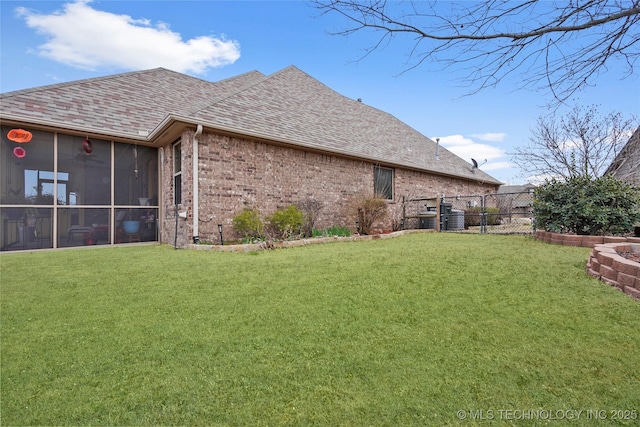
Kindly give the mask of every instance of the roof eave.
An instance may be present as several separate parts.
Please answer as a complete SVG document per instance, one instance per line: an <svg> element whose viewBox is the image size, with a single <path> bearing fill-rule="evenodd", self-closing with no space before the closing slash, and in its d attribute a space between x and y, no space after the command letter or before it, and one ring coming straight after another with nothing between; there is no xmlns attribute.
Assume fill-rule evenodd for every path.
<svg viewBox="0 0 640 427"><path fill-rule="evenodd" d="M361 155L349 151L326 147L302 141L285 138L279 135L245 130L199 120L195 118L176 115L168 115L149 135L150 143L157 146L161 146L174 141L185 128L192 126L202 125L205 129L217 131L228 135L254 139L292 148L303 148L320 153L330 153L342 157L357 160L363 160L384 166L401 168L419 171L436 175L478 182L483 184L502 185L503 183L494 179L486 179L449 173L441 171L398 163L384 159Z"/></svg>
<svg viewBox="0 0 640 427"><path fill-rule="evenodd" d="M71 126L59 123L60 122L29 118L26 121L24 117L7 114L0 114L0 124L7 125L13 125L25 127L30 127L44 131L56 131L54 132L64 131L73 134L78 134L100 139L115 140L119 142L145 144L150 141L146 132L135 135L128 133L109 130L108 132L103 129L86 126Z"/></svg>

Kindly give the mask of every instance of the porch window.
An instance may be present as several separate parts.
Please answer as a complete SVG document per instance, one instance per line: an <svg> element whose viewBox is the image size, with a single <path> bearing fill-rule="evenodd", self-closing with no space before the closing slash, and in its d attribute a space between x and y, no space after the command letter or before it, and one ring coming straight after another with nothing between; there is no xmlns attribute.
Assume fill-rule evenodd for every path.
<svg viewBox="0 0 640 427"><path fill-rule="evenodd" d="M393 169L378 166L374 166L374 194L382 197L388 200L393 200Z"/></svg>
<svg viewBox="0 0 640 427"><path fill-rule="evenodd" d="M181 182L182 169L181 166L181 143L179 142L173 145L173 176L174 198L174 204L178 205L182 203L181 196L181 189L182 191Z"/></svg>
<svg viewBox="0 0 640 427"><path fill-rule="evenodd" d="M14 151L18 144L8 139L9 126L0 126L0 251L26 250L91 245L101 245L158 240L158 185L159 169L157 148L133 145L91 138L91 150L86 151L83 136L32 130L32 141L19 145L24 151L20 157Z"/></svg>

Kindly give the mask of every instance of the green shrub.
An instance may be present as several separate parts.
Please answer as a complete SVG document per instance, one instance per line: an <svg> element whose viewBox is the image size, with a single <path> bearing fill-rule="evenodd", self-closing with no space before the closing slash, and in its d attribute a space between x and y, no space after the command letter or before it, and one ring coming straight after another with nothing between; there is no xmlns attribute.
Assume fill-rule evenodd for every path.
<svg viewBox="0 0 640 427"><path fill-rule="evenodd" d="M245 240L249 239L258 238L262 236L264 228L264 222L260 219L258 210L254 208L245 208L242 212L236 215L233 219L233 227L238 233L242 234Z"/></svg>
<svg viewBox="0 0 640 427"><path fill-rule="evenodd" d="M482 207L473 207L465 209L464 214L464 224L465 228L472 226L481 226L481 221ZM499 225L501 222L501 217L499 214L499 209L494 207L484 208L486 215L486 225Z"/></svg>
<svg viewBox="0 0 640 427"><path fill-rule="evenodd" d="M376 195L361 195L354 198L352 202L357 215L359 232L361 234L366 235L370 234L375 224L379 221L383 220L388 214L387 210L388 208L387 201L384 196L378 194Z"/></svg>
<svg viewBox="0 0 640 427"><path fill-rule="evenodd" d="M270 224L276 231L282 239L288 239L294 236L301 234L301 228L305 220L305 215L296 205L290 205L286 208L277 210L268 220Z"/></svg>
<svg viewBox="0 0 640 427"><path fill-rule="evenodd" d="M640 202L640 189L610 176L595 179L590 177L576 177L563 180L550 179L535 190L534 211L537 227L547 231L585 235L625 234L633 229L633 224L640 220L638 209Z"/></svg>

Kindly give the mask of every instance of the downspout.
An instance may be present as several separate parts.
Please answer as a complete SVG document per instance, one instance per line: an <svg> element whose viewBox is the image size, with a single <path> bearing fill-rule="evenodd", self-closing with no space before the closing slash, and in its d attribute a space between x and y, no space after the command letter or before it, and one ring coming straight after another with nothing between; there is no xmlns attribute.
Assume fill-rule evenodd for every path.
<svg viewBox="0 0 640 427"><path fill-rule="evenodd" d="M199 242L199 184L198 165L199 161L198 154L199 150L198 149L199 138L203 132L203 128L201 124L198 124L196 131L193 137L192 147L193 147L192 161L193 171L192 175L193 183L193 210L192 214L193 218L193 243L196 244Z"/></svg>

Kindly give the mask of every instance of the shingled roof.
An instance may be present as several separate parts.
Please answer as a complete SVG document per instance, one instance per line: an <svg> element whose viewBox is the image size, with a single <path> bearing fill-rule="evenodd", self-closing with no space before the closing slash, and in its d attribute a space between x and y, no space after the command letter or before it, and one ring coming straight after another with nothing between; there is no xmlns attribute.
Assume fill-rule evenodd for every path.
<svg viewBox="0 0 640 427"><path fill-rule="evenodd" d="M613 161L604 174L610 174L619 179L627 181L637 186L640 186L640 127L638 127L629 140Z"/></svg>
<svg viewBox="0 0 640 427"><path fill-rule="evenodd" d="M364 159L386 165L397 166L495 184L499 182L481 170L472 170L470 164L441 146L435 159L436 143L389 114L355 100L344 97L292 65L269 76L255 71L217 82L210 82L161 68L47 86L0 94L0 119L136 141L152 144L174 123L202 124L205 129L211 129Z"/></svg>

